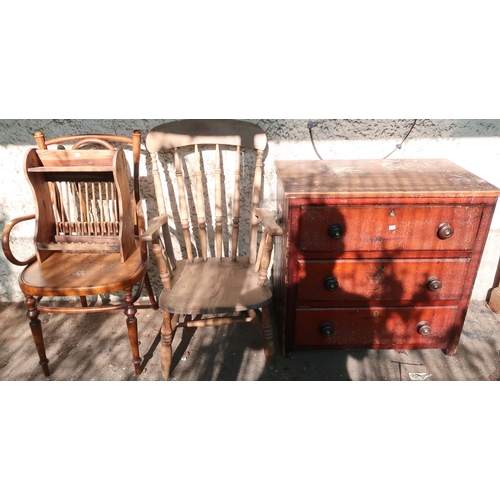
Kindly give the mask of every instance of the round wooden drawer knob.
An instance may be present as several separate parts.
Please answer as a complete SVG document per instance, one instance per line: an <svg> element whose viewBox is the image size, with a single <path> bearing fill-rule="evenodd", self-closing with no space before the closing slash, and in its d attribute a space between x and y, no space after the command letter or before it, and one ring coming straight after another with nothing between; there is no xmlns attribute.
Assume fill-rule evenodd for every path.
<svg viewBox="0 0 500 500"><path fill-rule="evenodd" d="M447 239L454 235L454 230L452 226L449 223L445 222L446 223L441 223L438 227L438 229L437 234L440 239Z"/></svg>
<svg viewBox="0 0 500 500"><path fill-rule="evenodd" d="M330 291L334 291L338 289L339 285L338 281L335 277L331 276L329 276L324 280L324 284L327 290Z"/></svg>
<svg viewBox="0 0 500 500"><path fill-rule="evenodd" d="M328 233L330 237L334 239L338 239L342 238L344 232L342 226L338 224L333 224L329 226Z"/></svg>
<svg viewBox="0 0 500 500"><path fill-rule="evenodd" d="M428 322L424 321L423 321L419 323L416 328L418 333L425 336L429 335L432 331L432 330Z"/></svg>
<svg viewBox="0 0 500 500"><path fill-rule="evenodd" d="M426 283L426 286L429 291L434 292L439 291L442 287L442 282L436 276L433 276L429 277Z"/></svg>
<svg viewBox="0 0 500 500"><path fill-rule="evenodd" d="M320 325L320 329L321 333L324 337L329 338L334 334L334 329L330 322L325 322Z"/></svg>

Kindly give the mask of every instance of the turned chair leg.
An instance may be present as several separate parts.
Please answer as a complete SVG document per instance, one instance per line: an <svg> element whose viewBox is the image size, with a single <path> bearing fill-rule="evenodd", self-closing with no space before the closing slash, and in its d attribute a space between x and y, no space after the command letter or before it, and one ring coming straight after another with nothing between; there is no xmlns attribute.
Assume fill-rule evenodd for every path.
<svg viewBox="0 0 500 500"><path fill-rule="evenodd" d="M25 300L25 304L28 309L26 316L30 319L30 328L40 360L39 363L42 367L45 376L50 376L50 372L48 364L49 361L46 356L41 325L40 321L38 318L39 312L36 306L36 301L33 296L27 296Z"/></svg>
<svg viewBox="0 0 500 500"><path fill-rule="evenodd" d="M149 299L153 310L157 310L158 309L158 305L151 284L148 274L146 272L145 279L145 284Z"/></svg>
<svg viewBox="0 0 500 500"><path fill-rule="evenodd" d="M126 306L124 312L127 317L126 323L133 357L132 361L134 365L136 375L140 375L142 370L140 366L141 360L139 353L139 346L137 324L137 318L135 317L137 310L133 303L132 288L124 289Z"/></svg>
<svg viewBox="0 0 500 500"><path fill-rule="evenodd" d="M266 358L266 362L269 369L274 369L275 363L275 350L273 334L272 322L271 322L269 306L264 306L262 309L262 323L264 346L264 350Z"/></svg>
<svg viewBox="0 0 500 500"><path fill-rule="evenodd" d="M264 351L266 359L266 364L269 369L274 369L275 357L275 353L274 338L272 324L270 317L270 313L269 306L264 306L262 309L262 321L260 321L255 310L250 310L248 311L253 323L259 331L263 338L264 347Z"/></svg>
<svg viewBox="0 0 500 500"><path fill-rule="evenodd" d="M161 365L162 375L165 380L169 378L170 374L171 367L172 361L172 343L173 337L172 318L170 312L164 310L163 315L163 320L161 334Z"/></svg>

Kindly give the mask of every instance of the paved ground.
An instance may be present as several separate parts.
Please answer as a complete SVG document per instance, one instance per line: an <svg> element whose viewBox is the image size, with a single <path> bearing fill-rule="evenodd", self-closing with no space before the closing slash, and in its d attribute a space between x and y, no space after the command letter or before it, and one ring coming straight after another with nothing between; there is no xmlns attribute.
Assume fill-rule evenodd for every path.
<svg viewBox="0 0 500 500"><path fill-rule="evenodd" d="M472 301L466 320L457 354L451 357L444 354L441 350L403 351L370 350L348 351L295 351L289 359L277 355L276 370L266 369L261 340L256 330L247 324L215 328L179 329L174 341L174 358L172 380L203 380L328 381L332 380L375 381L449 381L500 380L500 316L493 313L483 302ZM140 309L137 314L144 371L140 377L135 377L123 313L76 315L59 315L41 314L45 338L47 355L50 361L51 375L47 380L38 364L38 358L25 315L24 305L1 303L0 308L0 380L20 381L49 380L67 381L72 380L130 380L153 381L162 380L159 364L159 331L162 313L148 309Z"/></svg>

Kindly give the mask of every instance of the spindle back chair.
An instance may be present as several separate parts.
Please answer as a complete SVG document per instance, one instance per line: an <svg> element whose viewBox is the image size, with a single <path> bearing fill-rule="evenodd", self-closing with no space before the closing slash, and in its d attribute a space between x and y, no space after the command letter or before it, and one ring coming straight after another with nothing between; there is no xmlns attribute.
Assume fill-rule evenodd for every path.
<svg viewBox="0 0 500 500"><path fill-rule="evenodd" d="M159 125L148 132L145 145L151 155L152 171L156 190L159 216L155 224L150 224L144 238L155 235L163 228L164 246L154 242L153 247L164 288L158 301L163 313L161 340L161 361L163 378L169 378L172 367L172 340L177 327L217 326L235 322L253 322L262 333L267 364L274 366L274 340L269 308L272 301L272 292L266 281L275 236L281 235L282 231L269 210L259 208L263 173L263 157L267 142L266 134L258 125L238 120L182 120ZM173 171L165 168L165 178L168 186L169 210L165 202L159 165L173 165ZM253 178L251 190L245 189L248 170ZM248 225L248 239L241 238L244 222ZM243 153L246 159L255 159L255 164L250 166L241 161ZM215 154L213 172L209 163L210 150ZM263 226L261 241L258 246L259 224ZM232 168L228 165L231 154L236 162ZM170 227L169 219L176 221L176 229ZM257 312L262 308L262 322ZM171 231L177 236L172 243ZM177 259L173 243L177 243ZM224 227L226 222L233 228ZM213 187L209 181L213 176Z"/></svg>
<svg viewBox="0 0 500 500"><path fill-rule="evenodd" d="M24 294L30 326L45 376L50 375L44 344L39 312L70 314L104 312L124 309L136 375L141 373L135 303L145 284L152 308L158 308L148 275L148 244L139 240L145 228L139 193L139 165L141 150L141 133L135 130L131 137L99 134L67 136L46 140L42 132L36 132L35 137L38 148L28 150L24 159L24 171L33 193L36 213L15 219L6 225L2 237L2 247L9 261L16 265L25 266L19 278L19 285ZM16 223L35 218L35 255L23 262L16 259L10 249L10 234ZM81 307L69 307L61 301L43 305L40 301L44 297L80 297ZM87 302L87 297L112 294L122 291L124 299L112 304L103 299L101 304ZM114 143L132 145L134 166L131 179L124 151L121 147L115 148ZM48 146L72 143L71 149L49 149ZM93 149L81 149L88 146Z"/></svg>

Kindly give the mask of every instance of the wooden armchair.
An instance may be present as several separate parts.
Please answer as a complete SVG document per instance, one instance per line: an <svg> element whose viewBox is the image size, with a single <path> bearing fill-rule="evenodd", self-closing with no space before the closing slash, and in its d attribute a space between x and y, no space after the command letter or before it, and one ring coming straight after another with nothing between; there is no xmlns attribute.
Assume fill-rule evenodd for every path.
<svg viewBox="0 0 500 500"><path fill-rule="evenodd" d="M258 125L236 120L184 120L160 125L148 132L145 145L150 154L160 216L150 224L143 238L158 241L152 245L164 287L159 299L159 304L163 314L161 338L161 366L164 379L170 376L172 357L172 338L177 327L217 326L235 322L253 322L263 335L267 366L272 367L274 362L274 342L269 310L273 295L266 283L273 245L273 237L283 233L270 211L259 208L263 170L263 155L267 142L266 133ZM170 207L168 211L165 204L158 166L158 154L164 154L161 164L172 163L175 175L175 183L167 170L165 174L169 190ZM177 221L178 251L183 253L183 259L176 260L170 235L169 217ZM203 157L215 154L213 169L214 187L206 181L209 164ZM255 158L255 165L241 165L242 155L246 158ZM249 233L249 239L240 241L240 227ZM259 222L264 226L259 247L257 242ZM227 158L232 155L235 161L233 169L227 166ZM164 248L157 239L162 227L164 238ZM253 188L244 189L253 178ZM262 307L262 322L256 311ZM240 256L240 247L245 249Z"/></svg>
<svg viewBox="0 0 500 500"><path fill-rule="evenodd" d="M25 298L31 330L45 376L50 375L44 344L39 312L70 314L104 312L124 309L136 375L141 373L135 302L139 297L145 283L151 305L154 309L158 308L148 276L148 244L140 241L140 236L144 230L144 225L139 194L139 164L141 145L141 133L135 130L131 138L111 135L82 135L62 137L46 141L43 133L37 132L35 136L38 147L28 150L24 159L24 172L33 192L36 214L15 218L5 226L2 236L2 246L7 259L13 264L25 267L19 278L19 284ZM35 255L24 261L17 260L10 250L10 234L15 224L35 218ZM128 165L122 148L116 149L111 143L132 144L134 167L132 195L130 190ZM88 304L87 297L120 292L124 291L124 299L114 304ZM52 300L48 306L40 302L43 297L72 297L80 297L81 307L67 307L64 302ZM48 145L74 143L71 149L47 149ZM79 149L91 144L94 149Z"/></svg>

